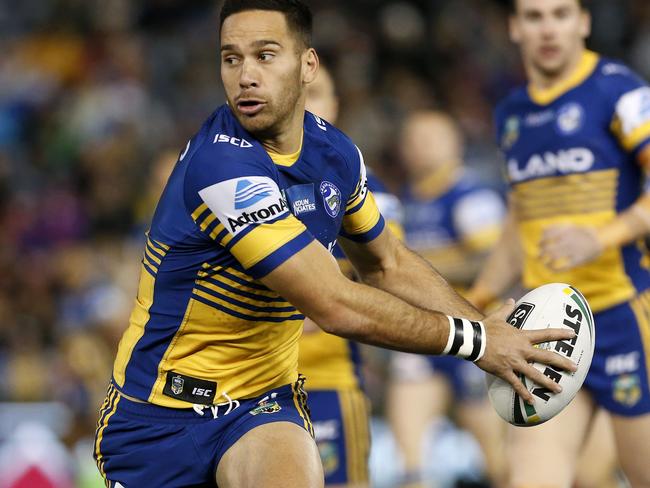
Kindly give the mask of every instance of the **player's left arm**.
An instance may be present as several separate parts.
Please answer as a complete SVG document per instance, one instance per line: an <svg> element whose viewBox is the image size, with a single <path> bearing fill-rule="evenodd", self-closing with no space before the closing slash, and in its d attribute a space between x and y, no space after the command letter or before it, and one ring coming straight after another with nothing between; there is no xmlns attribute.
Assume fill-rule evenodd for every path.
<svg viewBox="0 0 650 488"><path fill-rule="evenodd" d="M392 232L385 228L378 237L369 242L362 243L347 239L340 239L339 243L354 266L362 281L367 284L385 291L417 307L449 313L459 311L470 319L480 319L482 315L477 310L458 294L428 262L405 246Z"/></svg>

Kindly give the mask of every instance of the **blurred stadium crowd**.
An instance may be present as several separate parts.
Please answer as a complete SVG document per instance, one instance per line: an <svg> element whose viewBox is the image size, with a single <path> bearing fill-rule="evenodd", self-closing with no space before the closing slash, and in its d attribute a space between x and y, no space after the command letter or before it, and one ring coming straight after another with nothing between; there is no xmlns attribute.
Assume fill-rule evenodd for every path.
<svg viewBox="0 0 650 488"><path fill-rule="evenodd" d="M103 401L117 340L125 326L135 292L144 231L166 178L187 140L209 113L223 101L218 70L217 5L211 0L0 0L0 337L0 442L5 441L20 414L8 414L11 406L53 401L65 405L72 420L56 432L70 449L92 438L99 404ZM467 163L497 186L500 178L498 154L492 140L491 111L496 101L523 78L517 54L508 41L504 5L495 0L314 0L316 46L335 76L342 102L340 124L365 152L367 160L393 189L399 190L401 178L395 136L404 115L414 109L442 106L460 122L467 141ZM650 79L650 3L645 0L593 1L595 29L590 46L609 56L622 57ZM90 459L90 443L82 455ZM0 473L7 456L0 455ZM377 389L381 381L368 382Z"/></svg>

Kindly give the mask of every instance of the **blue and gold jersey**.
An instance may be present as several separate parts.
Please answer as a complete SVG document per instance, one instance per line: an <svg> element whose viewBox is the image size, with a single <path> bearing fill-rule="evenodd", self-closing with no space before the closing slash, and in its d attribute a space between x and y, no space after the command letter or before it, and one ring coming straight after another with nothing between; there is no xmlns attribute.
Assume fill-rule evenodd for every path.
<svg viewBox="0 0 650 488"><path fill-rule="evenodd" d="M311 390L337 390L361 388L363 384L361 373L361 357L358 343L319 331L303 335L300 340L299 370L306 378L306 389ZM402 217L402 211L400 202L396 196L392 195L375 175L368 171L367 177L368 187L375 199L381 213L390 229L398 238L403 239L403 233L401 225ZM340 247L336 246L333 253L337 260L342 270L346 271L351 266Z"/></svg>
<svg viewBox="0 0 650 488"><path fill-rule="evenodd" d="M425 181L413 188L407 188L402 197L404 208L404 229L409 247L424 255L433 266L446 269L463 268L469 256L488 251L498 239L505 214L505 207L503 199L496 191L483 184L470 173L454 171L455 174L442 175L434 174L430 185ZM446 276L456 288L469 283L455 283L452 276ZM441 180L446 183L440 187Z"/></svg>
<svg viewBox="0 0 650 488"><path fill-rule="evenodd" d="M248 398L297 380L298 341L304 316L288 302L258 281L315 239L331 250L339 235L361 242L371 241L381 233L385 223L368 189L362 154L344 134L308 112L305 116L302 149L293 163L270 155L237 121L226 104L217 110L188 144L173 171L155 212L143 257L139 290L129 325L121 340L112 375L118 387L127 395L171 408L216 403L219 398Z"/></svg>
<svg viewBox="0 0 650 488"><path fill-rule="evenodd" d="M506 158L506 173L511 189L513 210L516 214L525 255L524 286L533 288L545 283L559 281L571 283L583 292L596 312L631 299L636 293L650 287L650 276L641 265L642 253L637 243L608 250L597 260L564 273L551 272L539 259L539 242L545 228L550 225L566 223L595 226L604 225L635 202L642 193L643 169L635 162L638 151L650 142L650 87L626 66L618 62L604 59L586 50L579 65L571 76L552 88L542 91L524 87L516 91L500 104L496 111L498 140Z"/></svg>

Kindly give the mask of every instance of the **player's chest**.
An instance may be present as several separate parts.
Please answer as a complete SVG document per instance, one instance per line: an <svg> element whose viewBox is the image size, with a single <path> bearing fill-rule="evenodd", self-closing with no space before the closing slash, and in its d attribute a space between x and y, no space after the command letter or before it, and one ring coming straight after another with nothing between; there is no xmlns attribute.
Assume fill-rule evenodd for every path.
<svg viewBox="0 0 650 488"><path fill-rule="evenodd" d="M506 158L506 172L510 183L516 183L538 179L582 173L613 168L619 158L619 146L611 131L611 117L595 101L590 101L583 96L564 100L546 107L534 105L510 113L505 120L500 143Z"/></svg>
<svg viewBox="0 0 650 488"><path fill-rule="evenodd" d="M430 248L445 245L456 238L453 222L452 209L453 202L443 199L439 199L435 201L424 202L420 201L404 201L404 227L408 243L417 248Z"/></svg>
<svg viewBox="0 0 650 488"><path fill-rule="evenodd" d="M335 241L340 230L345 212L346 203L356 186L356 182L352 182L346 167L338 164L322 164L317 166L303 161L298 167L280 171L282 190L288 206L291 213L303 223L314 237L326 246Z"/></svg>

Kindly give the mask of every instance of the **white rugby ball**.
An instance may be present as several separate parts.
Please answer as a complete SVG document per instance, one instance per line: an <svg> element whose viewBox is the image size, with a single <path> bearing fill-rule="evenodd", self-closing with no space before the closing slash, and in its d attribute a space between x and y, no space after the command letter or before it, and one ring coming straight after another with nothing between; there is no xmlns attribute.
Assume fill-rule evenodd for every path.
<svg viewBox="0 0 650 488"><path fill-rule="evenodd" d="M488 373L487 378L489 399L497 412L504 420L516 426L531 426L538 425L552 418L571 402L583 384L592 360L595 342L595 330L592 312L583 295L574 287L561 283L553 283L538 287L525 295L517 302L514 310L507 320L514 327L524 330L533 330L551 328L574 329L578 335L572 340L543 343L537 346L546 350L554 351L576 363L578 367L576 372L558 371L549 366L533 362L534 367L561 385L563 389L561 393L553 393L547 389L536 384L521 374L520 377L535 399L535 405L529 405L514 391L510 384Z"/></svg>

